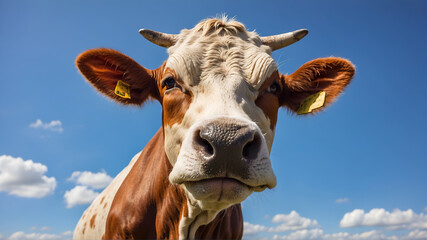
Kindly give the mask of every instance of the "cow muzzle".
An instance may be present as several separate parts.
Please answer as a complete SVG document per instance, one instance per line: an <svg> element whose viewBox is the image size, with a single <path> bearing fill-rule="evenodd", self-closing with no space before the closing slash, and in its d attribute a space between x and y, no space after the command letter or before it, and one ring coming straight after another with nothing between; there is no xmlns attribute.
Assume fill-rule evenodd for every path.
<svg viewBox="0 0 427 240"><path fill-rule="evenodd" d="M199 122L191 127L188 134L184 140L177 160L169 177L170 181L175 184L183 184L188 193L197 200L236 203L241 202L254 191L262 191L268 188L273 188L276 184L276 178L272 169L266 142L258 126L254 123L244 120L226 117L222 117Z"/></svg>

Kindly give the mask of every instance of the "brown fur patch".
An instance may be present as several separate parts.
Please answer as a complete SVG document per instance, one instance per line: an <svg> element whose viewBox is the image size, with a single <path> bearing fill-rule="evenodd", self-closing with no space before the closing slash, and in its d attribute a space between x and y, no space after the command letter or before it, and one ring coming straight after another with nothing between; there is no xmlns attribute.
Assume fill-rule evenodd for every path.
<svg viewBox="0 0 427 240"><path fill-rule="evenodd" d="M280 76L284 89L280 97L280 105L288 107L291 110L295 112L297 111L302 101L307 97L312 94L322 91L326 92L325 106L326 106L333 102L336 98L345 88L349 84L355 73L355 69L352 63L346 59L330 57L331 58L320 58L306 63L291 75L280 75ZM315 109L313 112L319 111L324 108Z"/></svg>
<svg viewBox="0 0 427 240"><path fill-rule="evenodd" d="M90 83L99 91L114 100L124 104L131 104L140 105L149 97L159 100L159 95L156 86L156 80L154 76L154 71L146 69L141 66L131 58L117 51L110 49L100 48L86 51L79 55L76 60L76 64L78 68L88 81ZM131 99L122 98L116 95L114 92L116 85L119 80L123 81L131 86Z"/></svg>
<svg viewBox="0 0 427 240"><path fill-rule="evenodd" d="M95 227L95 223L96 215L95 213L90 220L90 227L93 228Z"/></svg>
<svg viewBox="0 0 427 240"><path fill-rule="evenodd" d="M191 100L192 98L190 94L185 94L179 89L173 89L166 92L163 98L163 122L164 126L171 126L175 124L180 124L184 117L187 111L191 104Z"/></svg>
<svg viewBox="0 0 427 240"><path fill-rule="evenodd" d="M274 94L267 92L267 89L275 82L276 82L280 85L279 79L279 74L276 70L268 79L266 79L259 89L259 95L255 102L256 105L263 110L264 114L267 116L270 121L270 129L274 131L277 120L277 116L279 107L280 107L279 102L279 97L280 91L276 94Z"/></svg>
<svg viewBox="0 0 427 240"><path fill-rule="evenodd" d="M195 239L242 239L243 231L243 218L240 204L236 204L222 211L207 225L202 225L196 232Z"/></svg>
<svg viewBox="0 0 427 240"><path fill-rule="evenodd" d="M102 204L105 198L105 197L106 196L102 197L102 200L101 198L100 204Z"/></svg>
<svg viewBox="0 0 427 240"><path fill-rule="evenodd" d="M158 79L157 85L161 96L161 101L163 108L163 126L171 126L176 123L179 124L183 119L185 114L189 107L191 103L192 97L192 93L186 89L185 83L181 79L174 70L168 68L163 71L161 78L160 75L156 78ZM179 87L172 89L167 90L166 87L162 87L162 80L171 76L176 82L179 86Z"/></svg>

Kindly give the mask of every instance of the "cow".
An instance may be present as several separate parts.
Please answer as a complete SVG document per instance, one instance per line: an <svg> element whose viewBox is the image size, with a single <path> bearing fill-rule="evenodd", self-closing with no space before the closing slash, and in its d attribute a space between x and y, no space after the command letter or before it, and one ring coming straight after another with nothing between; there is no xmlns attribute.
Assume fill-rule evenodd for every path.
<svg viewBox="0 0 427 240"><path fill-rule="evenodd" d="M85 51L77 57L76 64L81 73L92 86L106 96L121 104L140 106L149 99L158 101L162 107L162 126L141 152L135 155L129 164L93 202L80 219L73 234L75 239L241 239L243 234L243 217L240 203L254 192L259 192L276 187L276 179L270 160L270 152L272 147L279 107L286 108L295 113L310 114L320 111L332 103L351 81L355 72L354 66L346 59L333 57L319 58L306 63L289 76L278 72L278 67L271 55L273 51L287 46L303 38L309 32L303 29L279 35L260 37L255 31L248 31L243 24L233 19L221 18L205 19L191 29L184 29L178 34L168 34L142 28L139 33L148 40L167 49L169 56L161 66L153 70L146 69L129 57L115 50L102 48Z"/></svg>

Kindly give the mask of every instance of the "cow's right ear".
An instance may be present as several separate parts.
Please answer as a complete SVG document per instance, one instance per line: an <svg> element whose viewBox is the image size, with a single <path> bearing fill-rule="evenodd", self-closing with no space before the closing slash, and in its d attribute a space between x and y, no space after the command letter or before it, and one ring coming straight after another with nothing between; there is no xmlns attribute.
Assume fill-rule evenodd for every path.
<svg viewBox="0 0 427 240"><path fill-rule="evenodd" d="M150 97L155 99L159 99L159 95L155 78L152 70L146 69L129 57L117 51L110 49L100 48L86 51L79 55L76 60L76 65L84 77L99 91L110 98L122 104L128 104L141 105ZM121 93L124 96L120 96L120 92L116 88L119 81L121 81L120 85L130 91L130 95Z"/></svg>

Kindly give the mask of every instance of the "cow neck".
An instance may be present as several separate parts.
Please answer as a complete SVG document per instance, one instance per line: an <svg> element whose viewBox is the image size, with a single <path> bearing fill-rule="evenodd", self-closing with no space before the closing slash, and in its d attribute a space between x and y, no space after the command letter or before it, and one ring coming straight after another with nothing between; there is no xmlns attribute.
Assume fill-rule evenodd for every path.
<svg viewBox="0 0 427 240"><path fill-rule="evenodd" d="M185 216L183 215L179 223L179 239L195 239L196 233L200 226L209 224L216 216L218 213L218 211L210 211L202 210L197 204L193 204L189 197L187 197L188 214Z"/></svg>
<svg viewBox="0 0 427 240"><path fill-rule="evenodd" d="M168 177L172 167L164 151L164 138L162 127L150 141L144 149L133 167L119 189L113 201L107 220L106 231L102 239L209 239L218 238L237 239L242 237L243 229L243 223L240 203L220 212L212 212L202 211L197 205L193 205L181 187L170 184Z"/></svg>
<svg viewBox="0 0 427 240"><path fill-rule="evenodd" d="M243 218L240 203L221 211L202 211L199 207L192 204L190 200L187 200L188 211L189 211L187 216L181 218L179 226L179 239L241 239L243 234Z"/></svg>

